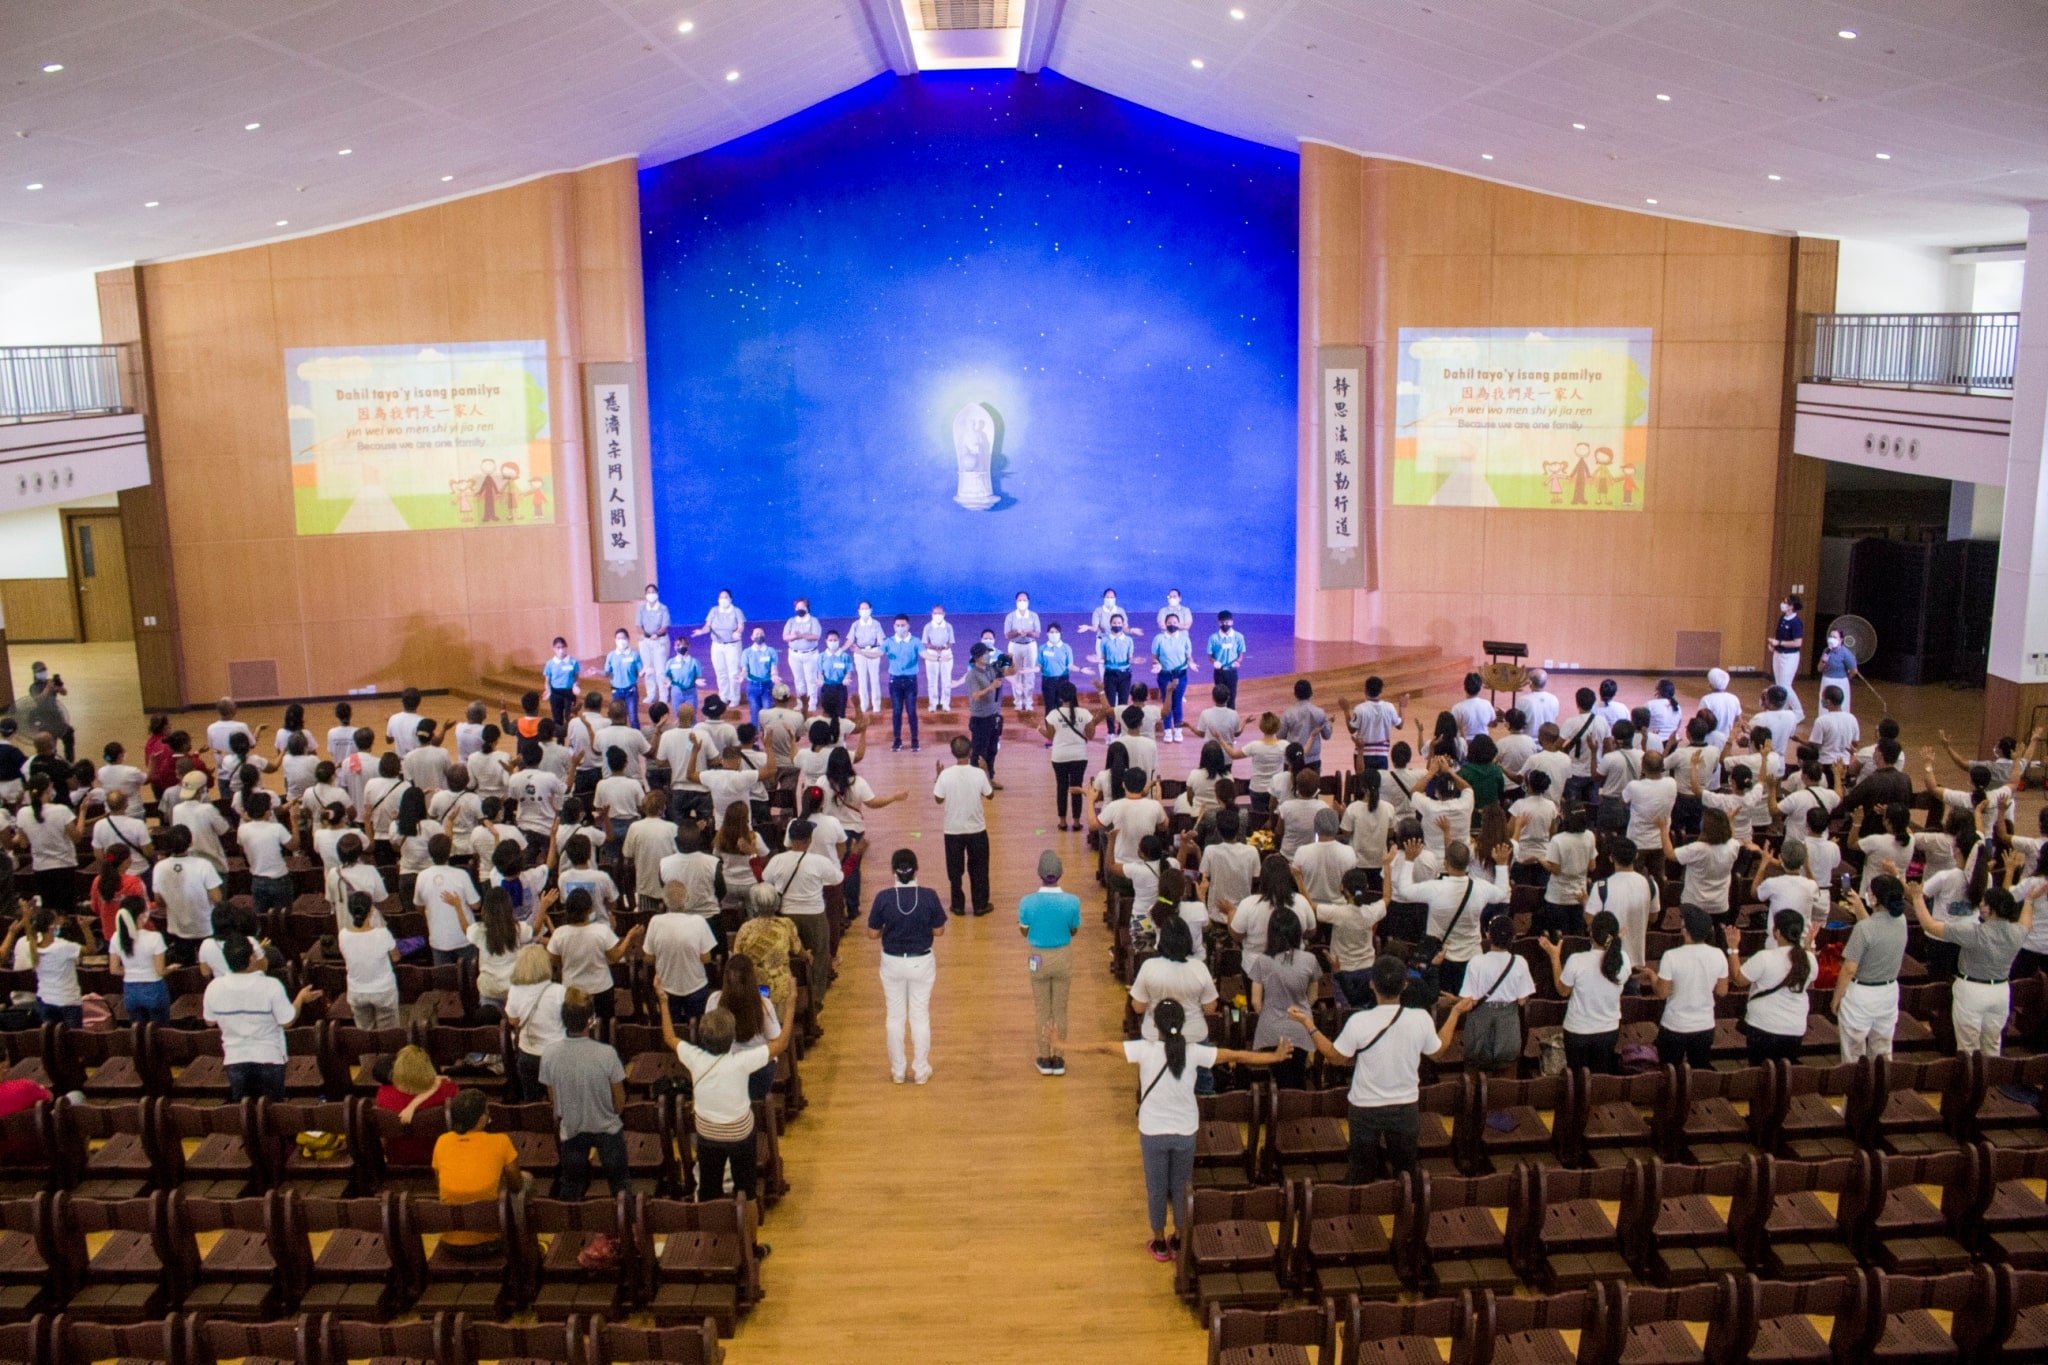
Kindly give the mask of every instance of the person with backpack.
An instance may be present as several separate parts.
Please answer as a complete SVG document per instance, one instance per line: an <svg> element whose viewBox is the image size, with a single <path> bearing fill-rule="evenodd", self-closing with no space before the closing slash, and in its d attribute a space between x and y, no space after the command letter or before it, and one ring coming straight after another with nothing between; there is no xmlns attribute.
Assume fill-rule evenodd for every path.
<svg viewBox="0 0 2048 1365"><path fill-rule="evenodd" d="M1494 849L1490 880L1481 880L1471 869L1471 849L1464 841L1453 841L1445 849L1442 875L1431 880L1416 882L1410 870L1412 863L1399 868L1392 898L1428 907L1424 938L1418 946L1417 963L1425 973L1435 969L1441 989L1454 994L1460 989L1468 965L1480 952L1480 926L1489 905L1510 900L1508 871L1513 845L1503 843Z"/></svg>
<svg viewBox="0 0 2048 1365"><path fill-rule="evenodd" d="M1438 1027L1428 1010L1408 1007L1403 1001L1409 987L1408 965L1399 956L1381 955L1372 967L1376 1006L1351 1014L1334 1040L1321 1034L1308 1010L1297 1007L1290 1015L1308 1031L1311 1042L1328 1062L1353 1064L1348 1097L1349 1152L1345 1183L1357 1185L1415 1170L1419 1139L1420 1059L1447 1047L1461 1020L1477 1002L1461 996Z"/></svg>
<svg viewBox="0 0 2048 1365"><path fill-rule="evenodd" d="M1521 1006L1536 990L1526 960L1513 950L1514 926L1512 915L1502 914L1485 923L1483 935L1486 950L1468 964L1458 994L1475 1002L1465 1025L1464 1050L1467 1066L1486 1073L1511 1074L1522 1054Z"/></svg>
<svg viewBox="0 0 2048 1365"><path fill-rule="evenodd" d="M1778 1059L1797 1062L1803 1044L1809 1008L1807 990L1813 978L1813 962L1805 947L1806 921L1796 910L1782 909L1771 916L1772 943L1744 962L1739 952L1740 930L1734 925L1725 926L1730 984L1749 989L1742 1026L1747 1042L1747 1063L1752 1066Z"/></svg>

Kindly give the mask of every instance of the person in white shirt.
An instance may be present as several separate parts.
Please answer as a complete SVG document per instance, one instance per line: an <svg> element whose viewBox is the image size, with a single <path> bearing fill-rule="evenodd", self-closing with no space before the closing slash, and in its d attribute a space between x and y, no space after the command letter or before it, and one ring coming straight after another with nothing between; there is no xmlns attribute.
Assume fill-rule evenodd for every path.
<svg viewBox="0 0 2048 1365"><path fill-rule="evenodd" d="M564 780L541 766L540 744L526 740L521 746L522 768L506 780L505 798L517 803L517 827L532 852L543 851L557 823L569 787ZM483 804L479 799L476 806L480 812Z"/></svg>
<svg viewBox="0 0 2048 1365"><path fill-rule="evenodd" d="M1596 800L1598 784L1596 764L1611 730L1611 724L1596 709L1596 695L1591 688L1578 688L1575 698L1580 714L1559 726L1560 748L1567 755L1569 774L1564 787L1563 801L1567 806Z"/></svg>
<svg viewBox="0 0 2048 1365"><path fill-rule="evenodd" d="M128 813L132 803L129 793L116 788L107 793L105 813L92 822L91 845L103 861L107 853L125 850L124 871L137 876L143 875L149 867L151 839L147 826L142 820Z"/></svg>
<svg viewBox="0 0 2048 1365"><path fill-rule="evenodd" d="M1669 821L1659 827L1666 861L1675 861L1684 867L1681 904L1700 908L1719 921L1732 916L1731 887L1733 869L1742 847L1733 838L1731 825L1726 812L1710 809L1705 815L1699 839L1674 848Z"/></svg>
<svg viewBox="0 0 2048 1365"><path fill-rule="evenodd" d="M1624 947L1619 923L1614 913L1603 909L1591 915L1589 928L1592 946L1562 960L1562 937L1554 932L1538 939L1551 962L1553 981L1568 1004L1562 1030L1567 1070L1583 1069L1597 1075L1615 1072L1623 990L1631 975L1631 962Z"/></svg>
<svg viewBox="0 0 2048 1365"><path fill-rule="evenodd" d="M1509 733L1501 737L1496 744L1497 762L1506 776L1511 791L1523 783L1529 761L1541 751L1540 741L1530 731L1526 716L1519 708L1512 708L1503 714L1502 720Z"/></svg>
<svg viewBox="0 0 2048 1365"><path fill-rule="evenodd" d="M480 896L474 881L466 870L450 866L454 841L445 831L431 835L426 842L430 865L416 874L412 895L413 903L427 914L428 944L435 966L477 959L478 951L467 933L480 907Z"/></svg>
<svg viewBox="0 0 2048 1365"><path fill-rule="evenodd" d="M1647 962L1645 938L1649 925L1661 915L1660 896L1656 881L1637 870L1638 850L1631 839L1610 840L1608 854L1613 864L1613 872L1590 887L1585 903L1585 916L1589 922L1602 911L1614 914L1620 927L1624 947L1631 962L1639 965Z"/></svg>
<svg viewBox="0 0 2048 1365"><path fill-rule="evenodd" d="M200 943L211 936L213 909L222 899L222 879L218 868L208 860L190 856L191 832L180 825L162 831L160 838L165 856L154 867L151 880L153 904L164 918L171 960L178 965L192 965Z"/></svg>
<svg viewBox="0 0 2048 1365"><path fill-rule="evenodd" d="M466 765L470 787L480 796L506 796L513 765L511 760L498 748L503 735L496 725L488 724L483 727L478 749L467 758Z"/></svg>
<svg viewBox="0 0 2048 1365"><path fill-rule="evenodd" d="M8 961L14 971L34 971L39 1015L42 1021L79 1029L83 1025L82 994L77 971L83 950L78 925L73 917L61 917L50 907L24 904L19 917L0 944L0 961Z"/></svg>
<svg viewBox="0 0 2048 1365"><path fill-rule="evenodd" d="M951 914L962 915L968 913L967 889L972 891L972 914L983 917L994 909L989 886L989 843L984 803L993 799L994 790L985 771L971 762L972 747L966 736L955 736L949 747L955 763L950 767L935 762L936 778L932 791L934 802L944 807L943 830Z"/></svg>
<svg viewBox="0 0 2048 1365"><path fill-rule="evenodd" d="M494 887L481 900L479 917L469 925L466 934L471 945L477 949L477 990L480 1003L503 1010L512 986L512 977L520 952L535 940L535 924L546 927L545 911L555 893L551 892L544 898L542 911L531 921L521 922L514 916L510 898L502 887Z"/></svg>
<svg viewBox="0 0 2048 1365"><path fill-rule="evenodd" d="M662 982L669 1017L676 1023L703 1015L712 989L705 968L718 943L705 917L687 910L687 893L681 885L672 883L665 889L664 910L649 921L642 947L644 959Z"/></svg>
<svg viewBox="0 0 2048 1365"><path fill-rule="evenodd" d="M98 786L110 796L116 792L125 793L133 805L140 801L142 787L148 779L143 770L124 763L126 748L118 742L109 742L103 749L104 762L96 774Z"/></svg>
<svg viewBox="0 0 2048 1365"><path fill-rule="evenodd" d="M565 900L577 889L585 891L591 903L593 923L610 926L614 923L619 904L619 892L609 873L595 866L596 850L586 836L574 835L563 844L557 867L557 886Z"/></svg>
<svg viewBox="0 0 2048 1365"><path fill-rule="evenodd" d="M348 1003L353 1028L373 1030L402 1028L400 992L393 965L400 959L394 937L377 915L367 893L352 893L340 917L336 943L346 966Z"/></svg>
<svg viewBox="0 0 2048 1365"><path fill-rule="evenodd" d="M545 945L532 942L519 950L510 978L511 984L504 1001L504 1013L515 1040L516 1092L524 1102L546 1101L547 1095L537 1080L541 1055L548 1045L565 1037L560 1015L567 989L553 980L553 960Z"/></svg>
<svg viewBox="0 0 2048 1365"><path fill-rule="evenodd" d="M234 698L222 697L217 704L218 719L206 726L206 741L214 756L216 772L231 750L231 737L237 733L245 735L253 742L263 727L253 731L246 723L236 719L238 708Z"/></svg>
<svg viewBox="0 0 2048 1365"><path fill-rule="evenodd" d="M1178 1222L1187 1188L1193 1178L1197 1139L1201 1123L1197 1091L1198 1077L1220 1064L1268 1066L1289 1058L1294 1046L1283 1038L1270 1053L1220 1049L1190 1040L1187 1014L1180 999L1166 998L1153 1005L1151 1021L1157 1036L1118 1043L1068 1045L1068 1052L1119 1055L1138 1066L1138 1123L1151 1231L1148 1252L1156 1262L1171 1262L1178 1254L1166 1228L1169 1208ZM1188 1235L1182 1228L1174 1236Z"/></svg>
<svg viewBox="0 0 2048 1365"><path fill-rule="evenodd" d="M235 834L251 875L254 908L258 914L289 911L296 895L288 858L298 851L296 811L287 803L279 813L282 819L271 819L272 800L267 792L257 791L248 796L246 817Z"/></svg>
<svg viewBox="0 0 2048 1365"><path fill-rule="evenodd" d="M734 1014L725 1008L709 1010L700 1021L697 1044L679 1040L666 1010L657 1014L665 1045L674 1051L692 1078L692 1108L698 1163L698 1189L703 1191L724 1190L727 1164L731 1165L733 1191L751 1202L757 1197L756 1143L754 1133L752 1077L758 1070L772 1068L797 1031L786 1027L765 1042L748 1044L739 1038ZM765 1243L756 1243L755 1254L764 1255L770 1250ZM658 993L666 990L659 976L653 983Z"/></svg>
<svg viewBox="0 0 2048 1365"><path fill-rule="evenodd" d="M1852 757L1860 736L1860 727L1855 717L1847 710L1841 689L1831 685L1821 690L1822 714L1814 720L1809 733L1809 741L1820 749L1820 761L1824 767L1846 766Z"/></svg>
<svg viewBox="0 0 2048 1365"><path fill-rule="evenodd" d="M1443 856L1443 875L1429 882L1416 882L1404 867L1403 881L1394 887L1395 900L1419 903L1428 908L1425 935L1440 945L1434 959L1442 992L1456 993L1462 984L1468 963L1480 953L1480 927L1487 905L1510 900L1508 872L1513 846L1503 843L1493 850L1490 881L1472 875L1470 847L1461 840L1449 844Z"/></svg>
<svg viewBox="0 0 2048 1365"><path fill-rule="evenodd" d="M843 885L844 874L838 861L812 850L813 824L806 819L793 820L785 832L785 849L769 860L762 870L760 881L780 894L782 914L793 922L810 960L809 973L813 1008L821 1008L830 982L832 952L827 919L826 888Z"/></svg>
<svg viewBox="0 0 2048 1365"><path fill-rule="evenodd" d="M1393 740L1403 726L1402 708L1383 699L1384 680L1375 675L1366 679L1366 699L1351 708L1340 698L1337 708L1346 715L1362 769L1385 769L1389 764L1389 751ZM1404 696L1402 707L1410 700Z"/></svg>
<svg viewBox="0 0 2048 1365"><path fill-rule="evenodd" d="M420 713L421 695L419 689L409 688L403 691L400 710L387 719L385 734L387 741L402 759L421 743L420 726L426 718Z"/></svg>
<svg viewBox="0 0 2048 1365"><path fill-rule="evenodd" d="M1797 914L1806 929L1798 938L1802 944L1810 943L1813 929L1824 919L1828 901L1821 886L1808 875L1808 852L1804 840L1788 836L1778 853L1751 845L1759 855L1759 862L1751 883L1751 898L1766 905L1766 914L1773 923L1782 911Z"/></svg>
<svg viewBox="0 0 2048 1365"><path fill-rule="evenodd" d="M1772 750L1784 756L1794 752L1793 740L1797 728L1806 718L1794 694L1783 687L1774 686L1767 689L1763 695L1764 708L1752 717L1752 725L1770 732Z"/></svg>
<svg viewBox="0 0 2048 1365"><path fill-rule="evenodd" d="M1382 799L1382 771L1369 768L1362 773L1359 784L1363 794L1347 806L1340 817L1339 832L1348 841L1356 857L1356 865L1372 873L1369 882L1376 893L1384 889L1382 876L1396 812L1392 802Z"/></svg>
<svg viewBox="0 0 2048 1365"><path fill-rule="evenodd" d="M1268 927L1275 912L1283 908L1291 911L1302 926L1304 935L1313 932L1317 921L1315 909L1307 897L1300 895L1290 863L1278 853L1265 855L1260 867L1257 892L1234 904L1225 901L1223 908L1230 914L1229 926L1231 934L1242 942L1244 955L1263 955L1267 950Z"/></svg>
<svg viewBox="0 0 2048 1365"><path fill-rule="evenodd" d="M1529 673L1529 691L1514 703L1526 718L1528 731L1538 734L1544 725L1554 723L1558 720L1560 704L1557 696L1547 690L1548 678L1544 669L1531 669Z"/></svg>
<svg viewBox="0 0 2048 1365"><path fill-rule="evenodd" d="M334 713L337 723L327 731L325 747L331 759L339 768L357 753L356 728L353 723L352 705L345 701L335 704Z"/></svg>
<svg viewBox="0 0 2048 1365"><path fill-rule="evenodd" d="M1480 1073L1504 1075L1519 1065L1522 1051L1521 1005L1535 993L1535 984L1526 961L1514 951L1514 924L1512 915L1501 915L1488 922L1483 934L1486 950L1469 963L1457 994L1475 1002L1465 1024L1464 1049L1467 1066Z"/></svg>
<svg viewBox="0 0 2048 1365"><path fill-rule="evenodd" d="M1995 772L1990 765L1981 763L1970 765L1971 788L1967 791L1943 787L1937 779L1932 748L1923 748L1923 777L1928 794L1939 807L1964 813L1973 820L1980 835L1989 838L2003 828L2009 836L2017 803L2013 789L2008 785L1996 784Z"/></svg>
<svg viewBox="0 0 2048 1365"><path fill-rule="evenodd" d="M466 709L464 720L456 724L453 731L455 746L454 758L458 764L466 764L468 758L482 747L482 737L488 713L485 703L473 700Z"/></svg>
<svg viewBox="0 0 2048 1365"><path fill-rule="evenodd" d="M1809 1012L1808 988L1813 975L1812 960L1805 947L1808 922L1798 911L1787 909L1771 914L1772 943L1744 962L1739 952L1740 930L1732 924L1725 928L1727 966L1731 985L1748 988L1744 1019L1748 1064L1754 1066L1779 1059L1797 1063L1804 1040Z"/></svg>
<svg viewBox="0 0 2048 1365"><path fill-rule="evenodd" d="M1737 732L1742 713L1742 702L1729 690L1730 674L1724 669L1716 667L1708 670L1707 679L1711 690L1701 699L1700 707L1714 717L1714 728L1709 737L1709 743L1717 747L1725 747Z"/></svg>
<svg viewBox="0 0 2048 1365"><path fill-rule="evenodd" d="M1341 818L1335 809L1325 806L1316 814L1313 841L1297 846L1291 860L1302 890L1316 907L1320 918L1323 906L1339 903L1343 898L1341 887L1344 875L1359 864L1357 854L1349 844L1339 841Z"/></svg>
<svg viewBox="0 0 2048 1365"><path fill-rule="evenodd" d="M587 994L596 1017L609 1020L613 1015L615 990L611 968L638 950L645 932L644 926L635 926L621 939L608 924L592 922L593 901L587 888L578 886L561 897L562 922L548 938L548 952L560 960L563 986L579 988Z"/></svg>
<svg viewBox="0 0 2048 1365"><path fill-rule="evenodd" d="M1642 773L1622 787L1620 796L1627 813L1625 834L1640 849L1660 848L1658 831L1661 824L1670 820L1676 805L1679 790L1676 778L1665 771L1665 757L1655 751L1642 755ZM1649 870L1654 873L1661 870L1661 852L1656 866Z"/></svg>
<svg viewBox="0 0 2048 1365"><path fill-rule="evenodd" d="M455 762L454 758L440 742L432 721L422 720L416 745L402 755L400 766L401 775L413 785L432 793L446 788L448 775Z"/></svg>
<svg viewBox="0 0 2048 1365"><path fill-rule="evenodd" d="M278 1103L285 1100L287 1045L284 1030L295 1021L303 1004L320 997L320 991L309 985L290 998L281 982L261 969L267 965L249 938L236 933L221 944L227 975L218 975L206 986L201 1007L204 1023L219 1027L231 1104L247 1098L268 1098Z"/></svg>
<svg viewBox="0 0 2048 1365"><path fill-rule="evenodd" d="M1718 942L1712 918L1696 904L1681 907L1685 941L1661 955L1653 985L1655 995L1666 1002L1655 1041L1661 1064L1686 1063L1698 1071L1710 1068L1716 1000L1728 992L1730 960Z"/></svg>
<svg viewBox="0 0 2048 1365"><path fill-rule="evenodd" d="M1139 843L1146 835L1160 832L1169 821L1162 803L1147 795L1148 783L1144 773L1133 767L1125 769L1122 779L1122 796L1105 804L1100 788L1095 789L1087 814L1087 825L1090 830L1106 830L1114 834L1110 858L1118 862L1136 861L1140 856Z"/></svg>
<svg viewBox="0 0 2048 1365"><path fill-rule="evenodd" d="M629 758L625 749L615 746L606 751L607 775L597 785L591 799L591 815L606 832L605 845L614 848L621 843L647 794L643 780L628 771Z"/></svg>
<svg viewBox="0 0 2048 1365"><path fill-rule="evenodd" d="M1539 860L1547 876L1542 907L1533 926L1539 931L1570 928L1578 907L1583 904L1588 893L1588 881L1597 857L1597 840L1588 827L1587 807L1569 803L1565 808L1560 824L1544 847Z"/></svg>
<svg viewBox="0 0 2048 1365"><path fill-rule="evenodd" d="M139 901L129 901L116 914L115 932L109 944L110 967L123 981L123 1007L131 1024L138 1026L147 1023L169 1026L171 998L165 978L168 946L163 934L142 924L143 913Z"/></svg>
<svg viewBox="0 0 2048 1365"><path fill-rule="evenodd" d="M1334 1064L1352 1063L1353 1073L1348 1095L1349 1150L1345 1183L1359 1185L1415 1171L1419 1136L1420 1059L1444 1049L1475 1002L1463 996L1456 1000L1441 1026L1433 1027L1430 1011L1404 1007L1408 965L1396 956L1381 956L1372 970L1376 1007L1351 1014L1334 1040L1321 1035L1309 1011L1296 1007L1289 1016L1306 1029L1319 1054Z"/></svg>
<svg viewBox="0 0 2048 1365"><path fill-rule="evenodd" d="M1463 682L1465 697L1451 708L1451 713L1458 724L1461 738L1465 743L1487 732L1496 719L1493 705L1478 695L1483 687L1483 680L1477 672L1467 672Z"/></svg>
<svg viewBox="0 0 2048 1365"><path fill-rule="evenodd" d="M1475 798L1472 788L1448 756L1438 755L1430 759L1432 775L1422 790L1413 793L1409 799L1421 826L1424 842L1432 853L1443 855L1449 842L1469 837L1472 829Z"/></svg>

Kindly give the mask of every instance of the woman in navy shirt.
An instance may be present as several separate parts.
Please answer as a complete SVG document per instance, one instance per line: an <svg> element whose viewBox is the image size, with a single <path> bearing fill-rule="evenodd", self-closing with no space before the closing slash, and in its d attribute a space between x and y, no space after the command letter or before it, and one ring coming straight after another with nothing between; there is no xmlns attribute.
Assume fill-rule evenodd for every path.
<svg viewBox="0 0 2048 1365"><path fill-rule="evenodd" d="M930 1000L935 978L934 940L945 932L947 921L944 906L934 890L917 886L918 858L912 850L901 847L890 858L895 884L873 897L868 922L868 937L881 943L880 973L886 1001L887 1046L892 1078L899 1085L907 1078L904 1033L907 1014L911 1039L910 1078L920 1085L930 1080Z"/></svg>

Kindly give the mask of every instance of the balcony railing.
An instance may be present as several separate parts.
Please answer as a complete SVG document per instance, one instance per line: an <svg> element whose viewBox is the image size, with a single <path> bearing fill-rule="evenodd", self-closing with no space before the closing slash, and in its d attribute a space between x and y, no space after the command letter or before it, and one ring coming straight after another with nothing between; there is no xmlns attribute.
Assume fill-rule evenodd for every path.
<svg viewBox="0 0 2048 1365"><path fill-rule="evenodd" d="M0 422L15 422L62 416L126 412L130 407L122 395L122 348L112 345L0 347Z"/></svg>
<svg viewBox="0 0 2048 1365"><path fill-rule="evenodd" d="M2019 324L2018 313L1963 313L1959 314L1830 314L1812 316L1809 381L1946 389L2010 391L2013 386Z"/></svg>

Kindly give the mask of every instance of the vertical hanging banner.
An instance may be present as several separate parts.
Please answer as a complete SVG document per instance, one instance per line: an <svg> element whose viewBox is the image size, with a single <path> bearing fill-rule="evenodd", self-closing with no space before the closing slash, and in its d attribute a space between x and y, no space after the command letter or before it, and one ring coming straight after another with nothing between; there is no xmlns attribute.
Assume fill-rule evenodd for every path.
<svg viewBox="0 0 2048 1365"><path fill-rule="evenodd" d="M654 576L654 564L641 513L642 471L646 470L644 388L637 365L629 363L591 363L583 366L586 454L590 470L592 561L598 601L626 601L637 599Z"/></svg>
<svg viewBox="0 0 2048 1365"><path fill-rule="evenodd" d="M1318 349L1318 545L1321 567L1319 586L1324 589L1367 588L1365 527L1372 510L1372 457L1371 406L1367 388L1372 374L1368 347L1326 347Z"/></svg>

